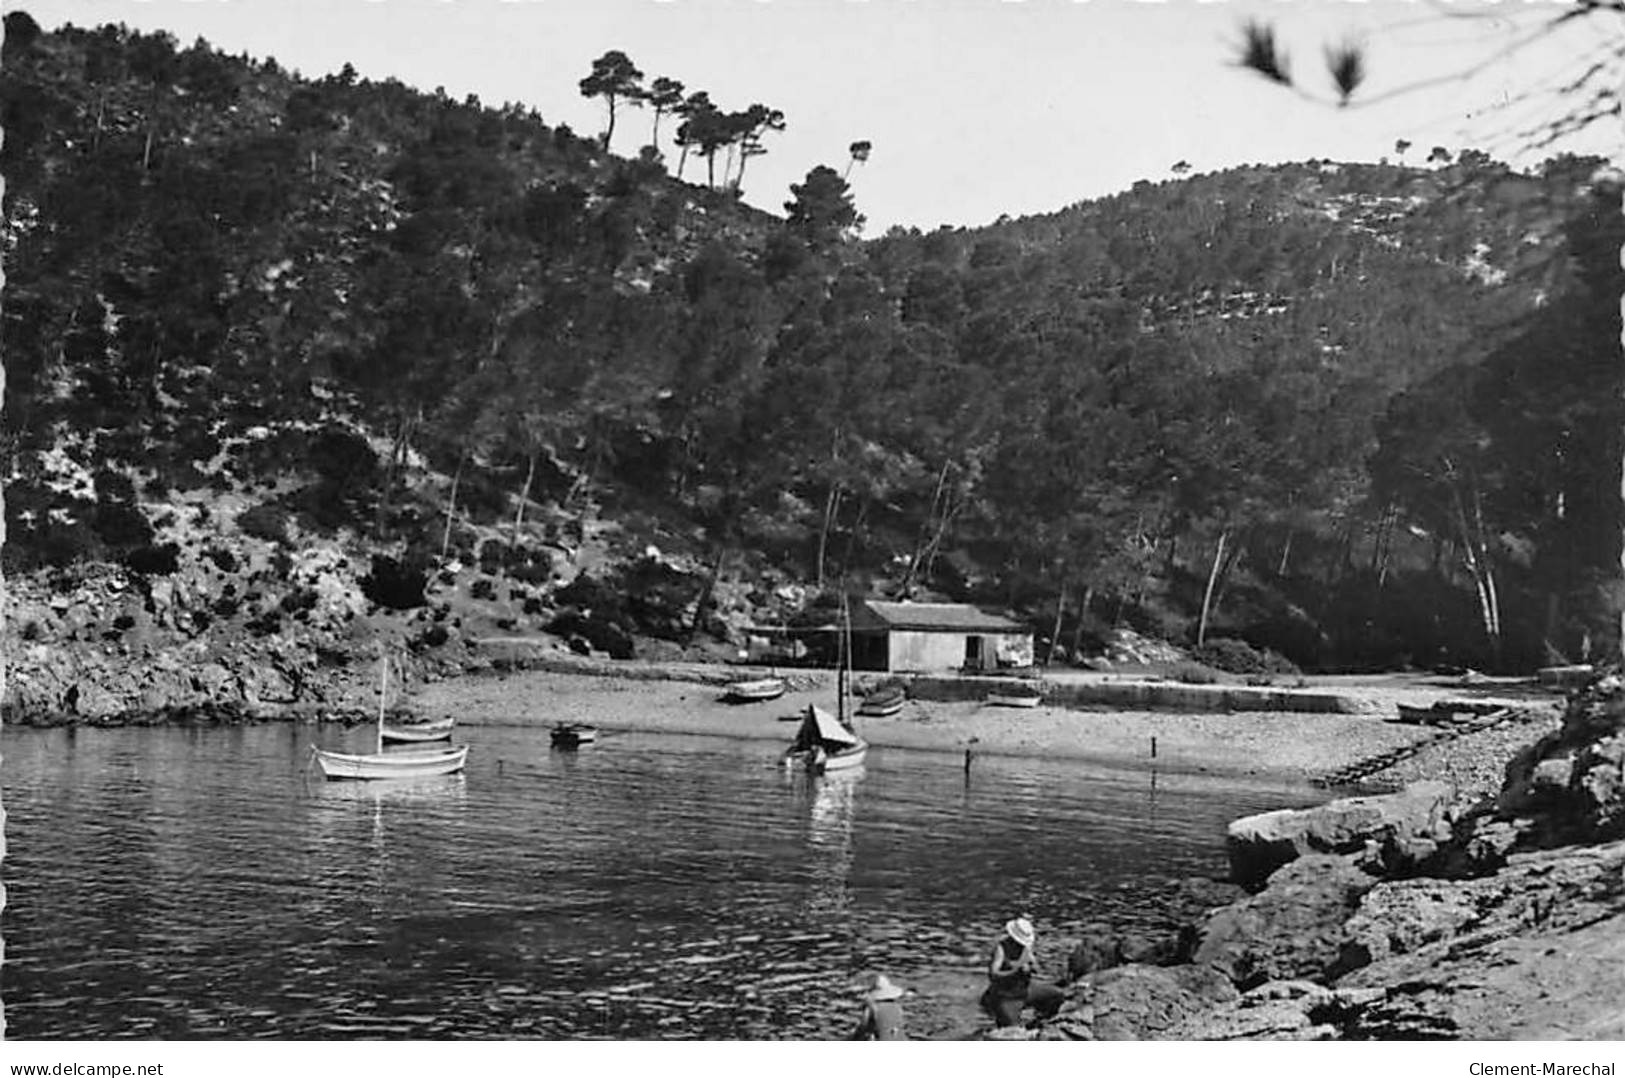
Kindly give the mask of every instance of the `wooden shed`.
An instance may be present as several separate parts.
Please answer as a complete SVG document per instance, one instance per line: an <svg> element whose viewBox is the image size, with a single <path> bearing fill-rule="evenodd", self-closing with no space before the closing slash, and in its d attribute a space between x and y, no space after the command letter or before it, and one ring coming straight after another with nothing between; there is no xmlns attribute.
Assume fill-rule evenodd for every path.
<svg viewBox="0 0 1625 1078"><path fill-rule="evenodd" d="M1006 617L987 613L969 604L865 601L851 609L854 667L860 670L929 673L964 670L993 672L1002 669L1026 667L1033 665L1033 637L1030 629Z"/></svg>

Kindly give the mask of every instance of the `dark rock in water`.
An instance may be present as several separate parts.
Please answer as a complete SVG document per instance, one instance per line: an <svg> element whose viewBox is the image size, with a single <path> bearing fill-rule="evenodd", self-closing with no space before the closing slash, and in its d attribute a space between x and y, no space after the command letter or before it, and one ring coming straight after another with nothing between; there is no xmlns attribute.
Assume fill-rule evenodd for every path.
<svg viewBox="0 0 1625 1078"><path fill-rule="evenodd" d="M1396 794L1341 799L1310 809L1267 812L1233 821L1227 829L1226 843L1234 882L1255 889L1280 866L1308 853L1357 853L1370 846L1387 853L1371 859L1369 867L1383 872L1391 859L1395 867L1425 859L1437 849L1437 842L1450 838L1451 831L1445 815L1454 790L1447 784L1421 781Z"/></svg>
<svg viewBox="0 0 1625 1078"><path fill-rule="evenodd" d="M1131 934L1118 934L1105 924L1086 925L1083 935L1072 947L1068 955L1066 980L1070 982L1099 971L1126 964L1167 965L1180 961L1179 938L1173 934L1155 938Z"/></svg>
<svg viewBox="0 0 1625 1078"><path fill-rule="evenodd" d="M1239 993L1224 976L1209 968L1197 966L1165 967L1124 965L1090 974L1073 987L1076 1009L1061 1017L1055 1027L1068 1039L1099 1040L1136 1040L1152 1038L1195 1015L1236 998Z"/></svg>
<svg viewBox="0 0 1625 1078"><path fill-rule="evenodd" d="M1119 957L1123 964L1168 965L1179 960L1179 942L1176 936L1170 935L1157 938L1151 938L1134 935L1125 935L1119 941Z"/></svg>
<svg viewBox="0 0 1625 1078"><path fill-rule="evenodd" d="M1085 928L1083 936L1072 948L1067 959L1067 980L1073 981L1086 975L1121 964L1123 959L1119 940L1107 925L1090 925Z"/></svg>
<svg viewBox="0 0 1625 1078"><path fill-rule="evenodd" d="M1310 854L1275 871L1263 892L1210 914L1195 931L1191 958L1195 963L1217 969L1243 991L1269 981L1322 977L1340 958L1344 940L1343 927L1363 897L1378 881L1343 858L1325 854Z"/></svg>

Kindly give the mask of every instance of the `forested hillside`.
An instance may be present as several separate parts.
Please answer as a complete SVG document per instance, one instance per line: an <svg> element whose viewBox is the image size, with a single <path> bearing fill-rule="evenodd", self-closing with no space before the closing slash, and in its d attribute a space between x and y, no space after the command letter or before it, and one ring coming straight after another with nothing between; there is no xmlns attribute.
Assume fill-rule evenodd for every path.
<svg viewBox="0 0 1625 1078"><path fill-rule="evenodd" d="M776 218L737 201L745 160L771 145L709 141L653 111L621 117L621 136L652 118L666 144L628 160L519 106L494 108L341 72L312 82L256 60L114 27L45 33L13 12L0 79L5 135L6 574L64 580L114 564L152 601L183 577L205 591L187 633L226 619L272 635L320 601L291 567L318 539L364 570L366 599L385 608L432 605L425 579L514 598L503 629L566 631L590 612L594 647L630 655L642 640L724 639L743 622L816 616L817 597L841 586L874 594L964 598L1026 616L1059 658L1081 658L1117 623L1180 642L1235 635L1320 669L1451 662L1505 669L1599 652L1616 630L1620 400L1618 191L1593 184L1596 162L1562 158L1527 176L1471 151L1408 165L1266 165L1153 184L1037 218L860 240L861 210L837 163L812 163ZM227 581L233 535L282 552L253 587ZM705 183L675 177L666 153L705 153Z"/></svg>

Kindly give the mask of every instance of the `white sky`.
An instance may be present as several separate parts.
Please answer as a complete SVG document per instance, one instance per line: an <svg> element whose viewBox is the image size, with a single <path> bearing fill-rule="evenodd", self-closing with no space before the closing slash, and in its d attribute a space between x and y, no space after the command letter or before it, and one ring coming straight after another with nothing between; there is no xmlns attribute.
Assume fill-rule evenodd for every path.
<svg viewBox="0 0 1625 1078"><path fill-rule="evenodd" d="M1581 67L1590 50L1623 39L1625 17L1595 15L1465 81L1454 80L1346 111L1306 100L1227 64L1243 18L1271 18L1306 82L1322 90L1321 44L1363 32L1371 49L1368 97L1488 59L1559 9L1553 3L1401 0L596 0L4 0L5 10L25 9L45 27L122 22L139 29L167 29L187 45L199 35L226 52L274 57L284 66L316 78L350 62L366 78L392 77L429 91L438 85L458 99L475 92L488 106L518 100L586 135L603 130L604 107L581 97L576 84L606 49L621 48L650 79L667 74L732 111L758 101L785 111L789 128L767 136L768 155L751 161L745 200L780 213L790 185L818 163L844 169L851 141L872 140L872 158L852 171L851 182L870 237L892 226L980 225L1000 216L1048 212L1146 180L1165 180L1180 159L1200 173L1240 164L1325 158L1374 161L1408 138L1414 164L1433 146L1474 147L1522 164L1511 136L1535 112L1492 107ZM650 113L625 110L618 124L614 151L630 156L649 137ZM1607 121L1578 149L1613 153L1622 130ZM663 149L675 168L674 123L662 122ZM691 162L686 178L704 178Z"/></svg>

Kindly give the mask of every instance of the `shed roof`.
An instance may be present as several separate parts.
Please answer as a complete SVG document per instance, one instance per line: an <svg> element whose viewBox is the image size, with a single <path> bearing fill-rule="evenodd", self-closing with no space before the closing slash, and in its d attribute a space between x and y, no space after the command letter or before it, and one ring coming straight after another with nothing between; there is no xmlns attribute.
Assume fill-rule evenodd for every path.
<svg viewBox="0 0 1625 1078"><path fill-rule="evenodd" d="M1027 627L1003 616L987 613L970 604L867 601L854 613L854 627L901 629L922 631L1023 633L1029 631Z"/></svg>

